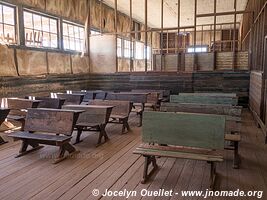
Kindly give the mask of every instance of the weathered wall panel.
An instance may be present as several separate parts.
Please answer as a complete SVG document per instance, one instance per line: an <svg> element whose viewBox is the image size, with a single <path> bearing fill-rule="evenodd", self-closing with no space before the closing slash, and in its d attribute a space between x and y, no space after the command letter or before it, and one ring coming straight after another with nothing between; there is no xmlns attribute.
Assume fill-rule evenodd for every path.
<svg viewBox="0 0 267 200"><path fill-rule="evenodd" d="M1 69L0 72L0 76L15 76L17 75L16 66L14 58L14 49L10 49L6 46L4 45L0 45L0 65Z"/></svg>
<svg viewBox="0 0 267 200"><path fill-rule="evenodd" d="M72 69L74 74L87 73L89 73L89 60L88 56L81 57L80 55L72 55L71 57L72 65Z"/></svg>
<svg viewBox="0 0 267 200"><path fill-rule="evenodd" d="M47 69L46 52L39 51L35 51L16 49L17 53L18 69L20 75L36 75L47 74Z"/></svg>
<svg viewBox="0 0 267 200"><path fill-rule="evenodd" d="M261 108L262 94L262 90L263 80L262 73L260 72L252 71L250 77L250 85L249 102L250 108L254 110L258 115L259 116L261 116Z"/></svg>
<svg viewBox="0 0 267 200"><path fill-rule="evenodd" d="M66 74L71 73L71 63L70 56L69 54L55 53L47 53L48 65L48 70L49 74Z"/></svg>

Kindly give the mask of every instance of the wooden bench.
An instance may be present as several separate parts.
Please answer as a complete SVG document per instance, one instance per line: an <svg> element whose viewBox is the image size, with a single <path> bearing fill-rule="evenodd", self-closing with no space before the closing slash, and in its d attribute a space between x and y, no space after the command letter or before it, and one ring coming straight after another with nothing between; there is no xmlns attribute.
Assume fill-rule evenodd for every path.
<svg viewBox="0 0 267 200"><path fill-rule="evenodd" d="M18 98L7 98L7 105L10 110L9 114L7 117L8 120L12 120L17 121L21 123L21 130L24 130L26 113L28 108L37 108L41 101L39 100L33 100Z"/></svg>
<svg viewBox="0 0 267 200"><path fill-rule="evenodd" d="M67 150L69 154L73 154L77 152L75 148L70 144L71 136L75 125L79 115L82 111L51 109L36 108L38 109L29 109L26 118L25 127L25 131L21 132L16 132L8 135L16 140L22 140L22 145L18 155L15 157L19 157L39 149L43 147L38 144L43 144L55 146L60 146L59 152L57 156L55 156L54 163L57 163L61 161L66 158L64 155ZM27 151L28 146L33 148Z"/></svg>
<svg viewBox="0 0 267 200"><path fill-rule="evenodd" d="M144 93L126 92L122 92L118 93L108 93L106 97L106 100L116 100L129 101L133 103L139 103L141 104L141 108L133 107L132 111L137 113L140 117L139 126L142 126L142 121L145 104L147 101L147 97L149 93Z"/></svg>
<svg viewBox="0 0 267 200"><path fill-rule="evenodd" d="M237 97L236 93L179 93L179 95L184 96L204 96L213 97L211 96L220 97L230 97L235 98Z"/></svg>
<svg viewBox="0 0 267 200"><path fill-rule="evenodd" d="M27 96L24 98L29 99L35 100L39 100L41 101L38 106L38 108L48 108L57 109L61 109L65 101L65 99L56 98L44 97Z"/></svg>
<svg viewBox="0 0 267 200"><path fill-rule="evenodd" d="M112 110L110 118L109 123L118 123L123 125L122 128L122 133L124 133L126 128L129 132L130 131L130 127L128 121L130 112L131 112L132 107L132 103L129 101L108 100L103 100L105 101L99 100L88 101L89 106L90 105L101 105L110 106L114 106Z"/></svg>
<svg viewBox="0 0 267 200"><path fill-rule="evenodd" d="M142 132L142 139L143 143L134 151L134 154L142 154L145 158L144 170L142 183L145 183L157 168L156 157L166 157L206 161L211 164L210 177L210 186L213 190L216 174L216 162L223 162L224 137L225 117L217 115L182 113L156 112L148 111L144 113ZM147 172L150 164L152 164L153 168L151 172Z"/></svg>
<svg viewBox="0 0 267 200"><path fill-rule="evenodd" d="M56 94L57 98L64 99L65 99L64 105L80 105L82 103L84 96L84 94L72 94L62 93L58 93Z"/></svg>
<svg viewBox="0 0 267 200"><path fill-rule="evenodd" d="M105 142L109 140L108 136L105 129L112 111L113 106L97 105L67 105L62 107L65 109L78 110L84 110L84 112L80 114L80 115L77 122L75 127L77 128L77 135L75 144L80 143L82 140L80 138L83 131L97 131L99 132L99 136L97 144L97 146L101 144L102 138L104 137Z"/></svg>
<svg viewBox="0 0 267 200"><path fill-rule="evenodd" d="M134 92L143 92L150 93L155 92L159 93L159 98L160 102L168 102L170 97L170 90L161 90L145 89L135 89L131 91Z"/></svg>
<svg viewBox="0 0 267 200"><path fill-rule="evenodd" d="M142 91L143 90L132 90L132 92L139 92L148 93L147 98L147 102L145 103L145 107L150 108L152 108L155 112L157 109L160 105L160 95L164 93L162 93L153 91L154 92L146 92L146 90ZM138 104L134 104L137 105L138 107ZM140 104L139 105L140 107Z"/></svg>
<svg viewBox="0 0 267 200"><path fill-rule="evenodd" d="M225 141L228 141L234 144L233 147L228 146L224 148L231 150L234 150L233 168L237 169L238 167L239 169L239 164L240 160L238 151L239 147L239 143L241 140L240 132L241 130L241 120L242 106L235 106L219 104L198 104L176 103L170 103L164 102L161 106L160 111L165 112L179 112L196 113L213 114L220 115L224 115L226 118L225 137Z"/></svg>
<svg viewBox="0 0 267 200"><path fill-rule="evenodd" d="M235 106L238 105L238 98L236 97L230 97L212 96L199 96L189 95L185 96L179 95L171 95L170 98L170 102L175 103L190 103L207 104L224 104L231 105Z"/></svg>
<svg viewBox="0 0 267 200"><path fill-rule="evenodd" d="M0 108L0 127L5 120L7 116L10 111L10 109ZM5 140L4 142L4 140L0 135L0 145L7 143Z"/></svg>

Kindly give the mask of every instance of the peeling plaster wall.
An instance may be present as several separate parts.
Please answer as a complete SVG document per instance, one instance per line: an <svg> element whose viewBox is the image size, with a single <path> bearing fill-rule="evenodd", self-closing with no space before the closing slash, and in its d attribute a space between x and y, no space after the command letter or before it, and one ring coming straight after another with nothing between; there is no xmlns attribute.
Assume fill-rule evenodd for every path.
<svg viewBox="0 0 267 200"><path fill-rule="evenodd" d="M36 51L25 50L17 49L17 55L18 69L19 75L38 75L47 74L47 69L46 52Z"/></svg>
<svg viewBox="0 0 267 200"><path fill-rule="evenodd" d="M61 53L47 53L48 67L48 73L51 74L68 74L72 72L71 67L71 60L70 55Z"/></svg>
<svg viewBox="0 0 267 200"><path fill-rule="evenodd" d="M0 72L0 76L17 76L16 66L14 58L14 49L10 49L6 46L4 45L0 45L0 64L1 68Z"/></svg>

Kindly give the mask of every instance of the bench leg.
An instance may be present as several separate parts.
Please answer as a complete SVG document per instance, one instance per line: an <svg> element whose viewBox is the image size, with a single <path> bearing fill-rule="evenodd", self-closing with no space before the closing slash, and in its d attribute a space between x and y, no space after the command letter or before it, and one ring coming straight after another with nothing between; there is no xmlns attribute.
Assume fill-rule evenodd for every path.
<svg viewBox="0 0 267 200"><path fill-rule="evenodd" d="M77 131L76 141L75 141L74 145L79 143L83 141L80 139L83 129L84 128L78 128Z"/></svg>
<svg viewBox="0 0 267 200"><path fill-rule="evenodd" d="M144 156L145 158L144 169L143 176L143 180L140 182L143 184L145 184L151 176L156 170L158 167L156 163L156 159L155 156ZM148 168L151 163L152 163L153 167L153 168L148 174Z"/></svg>
<svg viewBox="0 0 267 200"><path fill-rule="evenodd" d="M20 150L19 149L19 153L16 157L15 155L16 158L20 157L29 153L37 150L43 148L43 146L41 146L37 143L33 141L29 140L22 140L22 144ZM32 146L32 149L28 150L27 149L29 145Z"/></svg>
<svg viewBox="0 0 267 200"><path fill-rule="evenodd" d="M97 145L97 146L101 145L102 138L103 136L106 143L109 139L109 137L108 137L106 132L105 129L105 125L100 125L102 126L99 126L100 131L98 140Z"/></svg>
<svg viewBox="0 0 267 200"><path fill-rule="evenodd" d="M62 145L61 144L59 151L58 156L54 159L53 164L56 164L66 159L67 157L77 153L79 153L79 151L77 151L70 143L66 143ZM68 156L64 156L66 151L70 152L69 153L69 155Z"/></svg>
<svg viewBox="0 0 267 200"><path fill-rule="evenodd" d="M5 141L0 135L0 145L7 143L7 141Z"/></svg>
<svg viewBox="0 0 267 200"><path fill-rule="evenodd" d="M216 163L214 162L210 162L211 167L210 170L210 189L213 190L214 190L214 188L216 177Z"/></svg>
<svg viewBox="0 0 267 200"><path fill-rule="evenodd" d="M233 163L233 167L234 169L238 169L239 167L240 158L239 157L239 151L238 153L239 147L239 143L240 142L236 141L234 143L234 154Z"/></svg>
<svg viewBox="0 0 267 200"><path fill-rule="evenodd" d="M129 131L131 130L129 125L128 122L128 118L125 119L124 118L122 124L123 122L122 133L122 135L125 131L125 127L126 128L128 132Z"/></svg>
<svg viewBox="0 0 267 200"><path fill-rule="evenodd" d="M139 126L140 128L142 126L143 112L142 110L140 113Z"/></svg>

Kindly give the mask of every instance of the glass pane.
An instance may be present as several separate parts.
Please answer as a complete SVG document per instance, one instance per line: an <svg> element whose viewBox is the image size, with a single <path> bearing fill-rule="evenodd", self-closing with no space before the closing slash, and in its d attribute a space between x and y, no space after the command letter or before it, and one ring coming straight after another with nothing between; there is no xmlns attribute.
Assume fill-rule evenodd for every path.
<svg viewBox="0 0 267 200"><path fill-rule="evenodd" d="M75 50L75 43L74 38L70 38L70 48L71 50Z"/></svg>
<svg viewBox="0 0 267 200"><path fill-rule="evenodd" d="M79 29L79 27L75 26L74 25L74 30L75 38L80 38Z"/></svg>
<svg viewBox="0 0 267 200"><path fill-rule="evenodd" d="M63 34L64 36L68 36L68 25L65 23L63 23Z"/></svg>
<svg viewBox="0 0 267 200"><path fill-rule="evenodd" d="M25 29L25 41L27 45L30 45L33 41L33 31L30 29Z"/></svg>
<svg viewBox="0 0 267 200"><path fill-rule="evenodd" d="M42 46L45 47L50 47L50 38L49 33L47 33L43 32L42 42Z"/></svg>
<svg viewBox="0 0 267 200"><path fill-rule="evenodd" d="M57 40L57 35L53 34L51 34L51 47L53 48L57 48L58 46L58 42L57 44L58 38Z"/></svg>
<svg viewBox="0 0 267 200"><path fill-rule="evenodd" d="M68 33L70 37L74 37L74 27L72 25L68 25Z"/></svg>
<svg viewBox="0 0 267 200"><path fill-rule="evenodd" d="M41 16L37 15L36 16L34 13L33 18L34 22L33 20L34 28L36 30L41 30L42 29L41 26Z"/></svg>
<svg viewBox="0 0 267 200"><path fill-rule="evenodd" d="M32 14L27 12L24 12L24 26L27 28L33 28L32 18Z"/></svg>
<svg viewBox="0 0 267 200"><path fill-rule="evenodd" d="M4 22L2 20L2 5L0 5L0 23Z"/></svg>
<svg viewBox="0 0 267 200"><path fill-rule="evenodd" d="M50 32L53 33L57 33L57 20L51 19L50 20Z"/></svg>
<svg viewBox="0 0 267 200"><path fill-rule="evenodd" d="M69 49L70 48L69 45L69 41L68 37L63 37L63 41L64 49Z"/></svg>
<svg viewBox="0 0 267 200"><path fill-rule="evenodd" d="M14 21L15 17L14 19L14 8L9 7L5 6L3 6L4 22L5 23L13 25L15 24Z"/></svg>
<svg viewBox="0 0 267 200"><path fill-rule="evenodd" d="M14 26L5 25L4 27L5 39L7 43L15 43L15 33Z"/></svg>
<svg viewBox="0 0 267 200"><path fill-rule="evenodd" d="M34 31L34 44L37 46L41 46L42 44L42 32L40 31Z"/></svg>
<svg viewBox="0 0 267 200"><path fill-rule="evenodd" d="M49 32L49 18L43 17L42 18L42 30L46 32Z"/></svg>
<svg viewBox="0 0 267 200"><path fill-rule="evenodd" d="M84 37L85 32L84 34L84 28L80 28L80 38L83 39Z"/></svg>
<svg viewBox="0 0 267 200"><path fill-rule="evenodd" d="M3 37L3 26L4 25L0 24L0 42L4 40Z"/></svg>

